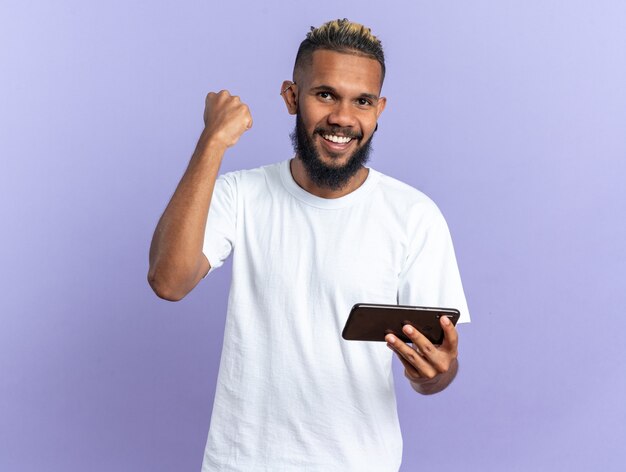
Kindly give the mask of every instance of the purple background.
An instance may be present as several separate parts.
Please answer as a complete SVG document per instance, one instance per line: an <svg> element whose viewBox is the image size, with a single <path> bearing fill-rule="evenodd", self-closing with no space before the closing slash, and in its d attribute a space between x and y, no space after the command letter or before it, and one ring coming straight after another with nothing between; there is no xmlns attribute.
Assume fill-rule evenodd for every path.
<svg viewBox="0 0 626 472"><path fill-rule="evenodd" d="M626 3L619 1L456 1L425 2L317 1L212 2L114 1L105 2L4 0L0 9L1 288L0 315L0 471L198 471L208 428L221 346L230 268L220 269L179 304L158 300L146 283L148 246L155 224L183 172L201 129L204 95L226 87L250 105L255 126L227 156L222 171L259 166L287 158L292 154L288 134L294 125L278 94L281 80L289 78L296 48L310 26L343 16L370 25L386 46L389 73L383 91L389 100L376 137L373 167L422 189L441 206L451 229L474 323L460 327L461 374L450 389L432 398L415 395L395 365L404 445L404 470L477 471L622 471L626 465L625 273L626 249Z"/></svg>

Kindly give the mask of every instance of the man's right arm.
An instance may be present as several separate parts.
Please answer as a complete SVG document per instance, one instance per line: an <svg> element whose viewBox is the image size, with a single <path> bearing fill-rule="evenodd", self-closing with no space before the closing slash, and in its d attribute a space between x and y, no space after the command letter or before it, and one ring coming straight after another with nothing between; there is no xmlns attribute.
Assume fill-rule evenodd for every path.
<svg viewBox="0 0 626 472"><path fill-rule="evenodd" d="M209 262L202 251L208 212L214 187L225 150L236 143L241 135L252 126L252 119L248 108L237 96L232 96L226 91L222 91L217 94L209 93L206 99L204 117L205 126L189 164L171 199L159 221L155 230L150 247L148 281L155 293L161 298L172 301L180 300L195 287L200 280L207 274L210 268Z"/></svg>

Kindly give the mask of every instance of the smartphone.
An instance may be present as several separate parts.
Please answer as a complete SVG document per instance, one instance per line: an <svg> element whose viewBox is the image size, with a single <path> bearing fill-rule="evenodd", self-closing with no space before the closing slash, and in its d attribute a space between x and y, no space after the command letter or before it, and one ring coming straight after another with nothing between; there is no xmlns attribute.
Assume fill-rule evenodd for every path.
<svg viewBox="0 0 626 472"><path fill-rule="evenodd" d="M411 325L425 336L435 345L439 345L443 342L444 334L439 321L442 316L447 316L455 326L461 314L457 309L449 308L425 307L397 305L368 304L360 303L354 305L349 315L342 333L342 337L347 340L376 341L385 341L385 336L391 333L408 344L412 341L402 332L402 327L407 324Z"/></svg>

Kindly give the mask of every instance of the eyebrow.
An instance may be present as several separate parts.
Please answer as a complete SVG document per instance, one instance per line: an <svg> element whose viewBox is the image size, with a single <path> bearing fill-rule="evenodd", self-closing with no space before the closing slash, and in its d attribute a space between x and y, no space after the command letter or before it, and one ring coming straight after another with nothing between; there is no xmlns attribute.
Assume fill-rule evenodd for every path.
<svg viewBox="0 0 626 472"><path fill-rule="evenodd" d="M327 85L322 84L322 85L317 86L310 89L312 93L313 92L328 91L334 94L339 95L340 95L334 87ZM371 100L379 100L379 96L375 94L365 93L361 93L358 98L367 98Z"/></svg>

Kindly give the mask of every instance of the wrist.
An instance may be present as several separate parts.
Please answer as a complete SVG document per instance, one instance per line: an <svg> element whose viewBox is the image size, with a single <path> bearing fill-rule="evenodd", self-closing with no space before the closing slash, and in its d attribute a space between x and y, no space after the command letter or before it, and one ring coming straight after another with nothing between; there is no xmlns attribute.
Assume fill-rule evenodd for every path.
<svg viewBox="0 0 626 472"><path fill-rule="evenodd" d="M201 159L209 158L212 159L218 158L221 162L221 159L225 153L227 148L229 147L224 141L214 134L209 132L205 129L201 134L195 150L194 155Z"/></svg>

